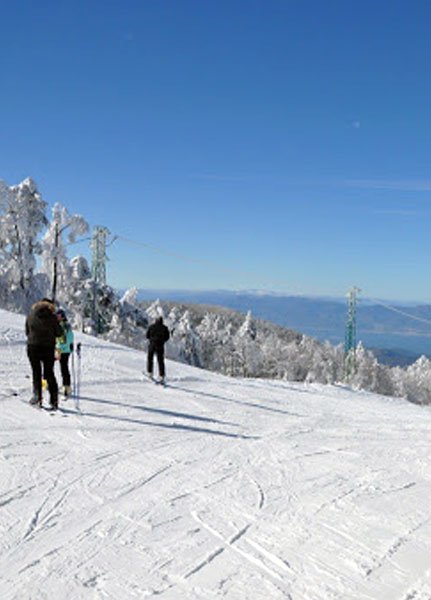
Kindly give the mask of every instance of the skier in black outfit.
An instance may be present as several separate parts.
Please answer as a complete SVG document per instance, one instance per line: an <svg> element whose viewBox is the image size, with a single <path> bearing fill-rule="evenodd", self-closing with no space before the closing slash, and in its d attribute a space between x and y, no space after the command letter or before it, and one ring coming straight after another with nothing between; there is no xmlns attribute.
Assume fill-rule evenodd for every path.
<svg viewBox="0 0 431 600"><path fill-rule="evenodd" d="M161 383L164 383L165 379L164 350L164 345L169 339L170 335L169 330L163 323L163 318L160 317L148 328L146 337L149 341L147 363L147 373L152 379L153 375L153 369L154 353L157 356L159 375Z"/></svg>
<svg viewBox="0 0 431 600"><path fill-rule="evenodd" d="M34 304L26 320L25 327L27 338L27 354L32 368L33 376L33 396L31 400L32 404L42 405L42 367L43 369L43 377L47 382L50 398L50 404L52 409L57 409L58 405L58 386L54 373L55 351L56 338L62 335L62 331L55 314L55 304L50 300L46 298Z"/></svg>

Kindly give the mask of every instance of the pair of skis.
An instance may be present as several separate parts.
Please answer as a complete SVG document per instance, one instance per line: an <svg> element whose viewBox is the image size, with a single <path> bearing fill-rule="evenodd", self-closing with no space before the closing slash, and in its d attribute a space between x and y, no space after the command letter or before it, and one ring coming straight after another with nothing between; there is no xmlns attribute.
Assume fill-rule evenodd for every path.
<svg viewBox="0 0 431 600"><path fill-rule="evenodd" d="M151 375L145 372L143 372L144 377L155 384L164 387L166 387L166 381L163 379L157 379Z"/></svg>
<svg viewBox="0 0 431 600"><path fill-rule="evenodd" d="M31 401L29 403L31 407L32 407L39 410L44 412L48 412L49 414L53 415L57 413L61 413L65 416L66 416L63 412L61 408L59 406L53 407L55 406L44 406L42 403Z"/></svg>

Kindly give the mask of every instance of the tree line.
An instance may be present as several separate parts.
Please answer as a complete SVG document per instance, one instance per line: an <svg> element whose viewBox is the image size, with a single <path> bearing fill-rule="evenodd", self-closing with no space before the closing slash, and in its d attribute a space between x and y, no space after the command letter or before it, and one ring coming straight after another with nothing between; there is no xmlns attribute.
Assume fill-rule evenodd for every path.
<svg viewBox="0 0 431 600"><path fill-rule="evenodd" d="M420 404L431 403L431 361L424 356L408 367L391 367L380 364L374 355L359 343L355 351L355 367L346 381L344 348L323 343L294 331L227 309L157 302L149 303L138 302L136 289L129 290L121 296L109 285L102 285L94 280L87 259L82 256L69 257L69 251L77 240L88 235L89 225L81 215L74 215L57 202L48 215L48 205L30 178L17 185L9 186L0 180L0 307L25 314L35 301L45 296L53 298L68 311L70 321L76 329L92 335L98 335L111 341L142 349L146 348L146 331L150 322L158 316L163 316L172 334L167 349L167 357L192 365L237 377L260 377L312 383L333 384L343 382L352 387L392 396L398 396Z"/></svg>

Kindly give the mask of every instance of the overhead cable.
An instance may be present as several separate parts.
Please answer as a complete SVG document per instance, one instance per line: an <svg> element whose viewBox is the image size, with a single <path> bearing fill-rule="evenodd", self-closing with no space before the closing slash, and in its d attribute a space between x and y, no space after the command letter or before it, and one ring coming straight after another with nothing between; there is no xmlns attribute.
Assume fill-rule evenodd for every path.
<svg viewBox="0 0 431 600"><path fill-rule="evenodd" d="M174 252L142 242L130 239L120 235L116 235L116 239L121 240L134 245L146 248L154 252L167 256L191 263L209 267L223 273L236 274L246 276L257 276L262 280L262 274L255 271L249 271L236 268L232 268L207 260L189 256ZM276 284L292 286L292 283L285 280L272 279L270 284Z"/></svg>
<svg viewBox="0 0 431 600"><path fill-rule="evenodd" d="M431 320L421 317L416 316L408 313L407 312L392 306L384 303L376 299L374 299L370 298L369 300L380 306L381 306L393 312L398 313L411 319L431 325Z"/></svg>
<svg viewBox="0 0 431 600"><path fill-rule="evenodd" d="M261 274L256 272L226 267L210 261L177 253L169 250L143 242L130 239L120 235L115 235L113 241L117 239L133 245L143 247L156 253L178 259L186 262L208 266L220 272L234 274L239 274L247 276L257 276L261 278ZM414 315L385 303L377 299L369 298L369 300L382 307L416 321L431 325L431 320ZM271 283L276 283L291 286L291 282L284 280L271 280ZM305 296L305 294L294 294L298 296ZM340 292L340 296L345 294ZM336 295L335 291L332 295Z"/></svg>

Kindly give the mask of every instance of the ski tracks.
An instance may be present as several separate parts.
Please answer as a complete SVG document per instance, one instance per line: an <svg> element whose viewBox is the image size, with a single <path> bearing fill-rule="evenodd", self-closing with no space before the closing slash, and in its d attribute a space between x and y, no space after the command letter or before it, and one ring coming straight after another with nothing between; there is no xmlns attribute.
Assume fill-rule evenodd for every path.
<svg viewBox="0 0 431 600"><path fill-rule="evenodd" d="M0 456L1 464L0 527L2 551L0 561L2 599L22 600L30 589L36 598L86 600L93 598L133 599L160 596L165 600L208 598L275 600L431 600L429 563L431 531L426 500L431 492L429 449L430 434L422 414L397 406L393 413L377 398L348 398L348 392L295 384L232 380L171 364L174 385L165 389L143 384L140 378L145 356L126 348L108 347L101 341L88 340L82 350L82 415L56 419L4 398ZM11 389L30 383L21 378L26 358L23 351L18 367L4 366ZM0 333L0 343L9 349L0 360L5 365L22 341L4 328Z"/></svg>
<svg viewBox="0 0 431 600"><path fill-rule="evenodd" d="M265 485L273 485L269 478L264 476L265 462L260 455L260 450L254 449L251 455L247 452L240 460L236 457L236 471L229 476L230 487L223 486L223 493L230 492L226 497L220 498L216 482L194 493L195 501L199 508L190 510L190 515L199 528L195 533L199 536L204 532L209 536L206 542L200 542L209 549L203 556L195 558L182 575L182 586L187 584L193 588L198 585L202 578L215 578L218 589L230 590L236 580L255 578L255 597L260 598L289 599L291 586L297 575L292 568L289 561L271 548L270 536L265 535L274 516L272 499L273 489L268 500Z"/></svg>
<svg viewBox="0 0 431 600"><path fill-rule="evenodd" d="M204 568L211 568L213 562L224 554L230 554L234 556L227 557L221 569L215 567L215 571L220 573L219 587L226 584L230 577L228 572L233 570L230 565L232 558L235 557L233 573L241 572L241 577L254 576L259 572L260 587L263 598L264 591L270 585L272 592L271 598L291 598L289 591L291 582L294 576L289 563L281 559L248 536L253 524L249 523L238 529L234 534L227 538L214 527L201 517L197 512L191 511L191 516L201 528L210 534L218 543L215 548L190 568L183 576L184 581L192 579ZM261 597L260 592L256 588L256 597Z"/></svg>

